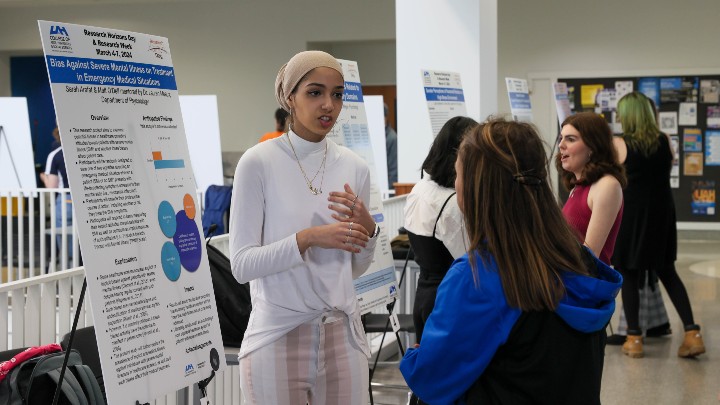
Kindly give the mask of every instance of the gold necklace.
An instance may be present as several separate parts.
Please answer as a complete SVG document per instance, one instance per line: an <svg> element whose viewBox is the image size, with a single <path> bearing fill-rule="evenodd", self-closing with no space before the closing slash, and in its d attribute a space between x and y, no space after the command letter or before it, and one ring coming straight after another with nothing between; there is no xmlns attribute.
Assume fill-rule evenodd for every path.
<svg viewBox="0 0 720 405"><path fill-rule="evenodd" d="M322 194L322 186L324 179L325 166L327 153L327 140L325 146L325 150L321 166L310 181L300 162L290 138L288 131L286 134L295 158L299 168L303 176L310 191L313 195L317 195ZM313 187L313 183L317 176L322 169L322 175L320 184L318 188Z"/></svg>

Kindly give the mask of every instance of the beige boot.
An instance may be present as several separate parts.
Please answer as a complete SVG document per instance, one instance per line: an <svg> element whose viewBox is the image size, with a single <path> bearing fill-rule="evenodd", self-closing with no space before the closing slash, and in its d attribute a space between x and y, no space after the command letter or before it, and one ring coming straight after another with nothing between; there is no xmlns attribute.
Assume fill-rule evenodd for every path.
<svg viewBox="0 0 720 405"><path fill-rule="evenodd" d="M644 356L643 347L643 340L642 336L638 335L628 335L625 342L622 347L622 352L630 357L635 358L640 358Z"/></svg>
<svg viewBox="0 0 720 405"><path fill-rule="evenodd" d="M700 330L690 330L685 332L684 340L678 351L678 357L688 358L697 356L706 352L703 340L701 335Z"/></svg>

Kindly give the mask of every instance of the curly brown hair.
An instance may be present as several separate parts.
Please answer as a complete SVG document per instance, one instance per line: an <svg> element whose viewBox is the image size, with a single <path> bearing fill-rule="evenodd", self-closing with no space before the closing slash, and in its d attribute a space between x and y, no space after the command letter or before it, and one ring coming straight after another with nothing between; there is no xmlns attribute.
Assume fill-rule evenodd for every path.
<svg viewBox="0 0 720 405"><path fill-rule="evenodd" d="M566 189L570 190L577 184L592 184L609 173L618 180L624 189L627 184L624 166L618 162L618 155L613 142L613 134L606 120L600 115L590 112L580 112L565 119L560 128L570 124L580 133L582 140L592 152L589 159L584 168L582 178L577 179L574 173L563 170L561 160L561 152L556 153L555 161L556 167Z"/></svg>

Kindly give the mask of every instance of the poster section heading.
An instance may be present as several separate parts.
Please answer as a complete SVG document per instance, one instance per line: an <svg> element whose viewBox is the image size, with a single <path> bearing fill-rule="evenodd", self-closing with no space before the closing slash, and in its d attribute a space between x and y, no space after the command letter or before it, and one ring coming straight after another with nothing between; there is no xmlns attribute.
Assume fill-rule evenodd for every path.
<svg viewBox="0 0 720 405"><path fill-rule="evenodd" d="M465 102L463 90L460 88L427 87L426 87L424 89L425 91L426 101L452 101Z"/></svg>
<svg viewBox="0 0 720 405"><path fill-rule="evenodd" d="M361 83L345 81L345 89L343 95L343 102L363 102L362 86Z"/></svg>
<svg viewBox="0 0 720 405"><path fill-rule="evenodd" d="M166 90L177 90L173 67L133 62L117 61L97 59L48 55L47 64L50 77L52 83L76 84L81 85L102 85L152 88ZM70 93L74 92L93 91L82 87L65 89Z"/></svg>

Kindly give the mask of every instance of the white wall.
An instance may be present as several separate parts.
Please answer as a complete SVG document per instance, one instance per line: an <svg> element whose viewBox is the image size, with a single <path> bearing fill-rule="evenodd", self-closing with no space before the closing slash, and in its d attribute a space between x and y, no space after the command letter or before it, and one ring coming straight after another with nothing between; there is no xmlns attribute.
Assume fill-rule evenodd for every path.
<svg viewBox="0 0 720 405"><path fill-rule="evenodd" d="M421 69L460 72L468 116L477 119L496 109L497 91L494 72L497 62L497 22L496 18L497 0L396 0L397 85L398 103L398 178L400 182L417 182L421 176L419 170L433 140L433 136L422 84ZM485 93L481 100L480 93Z"/></svg>
<svg viewBox="0 0 720 405"><path fill-rule="evenodd" d="M396 43L394 39L392 40L366 41L350 41L334 43L316 43L310 44L310 48L323 50L335 56L336 58L357 61L363 86L372 85L392 85L396 84Z"/></svg>
<svg viewBox="0 0 720 405"><path fill-rule="evenodd" d="M387 0L363 0L359 2L270 0L252 1L193 2L145 4L132 2L125 5L73 5L0 8L0 52L35 51L41 56L41 46L37 23L38 19L90 25L140 32L168 37L177 75L178 88L181 95L217 94L218 100L223 150L243 150L255 144L260 136L274 127L273 113L277 106L274 96L274 80L279 67L295 53L306 49L308 42L324 42L393 40L395 23L394 2ZM0 83L8 83L8 75L0 56ZM0 95L9 95L8 85L0 84Z"/></svg>

